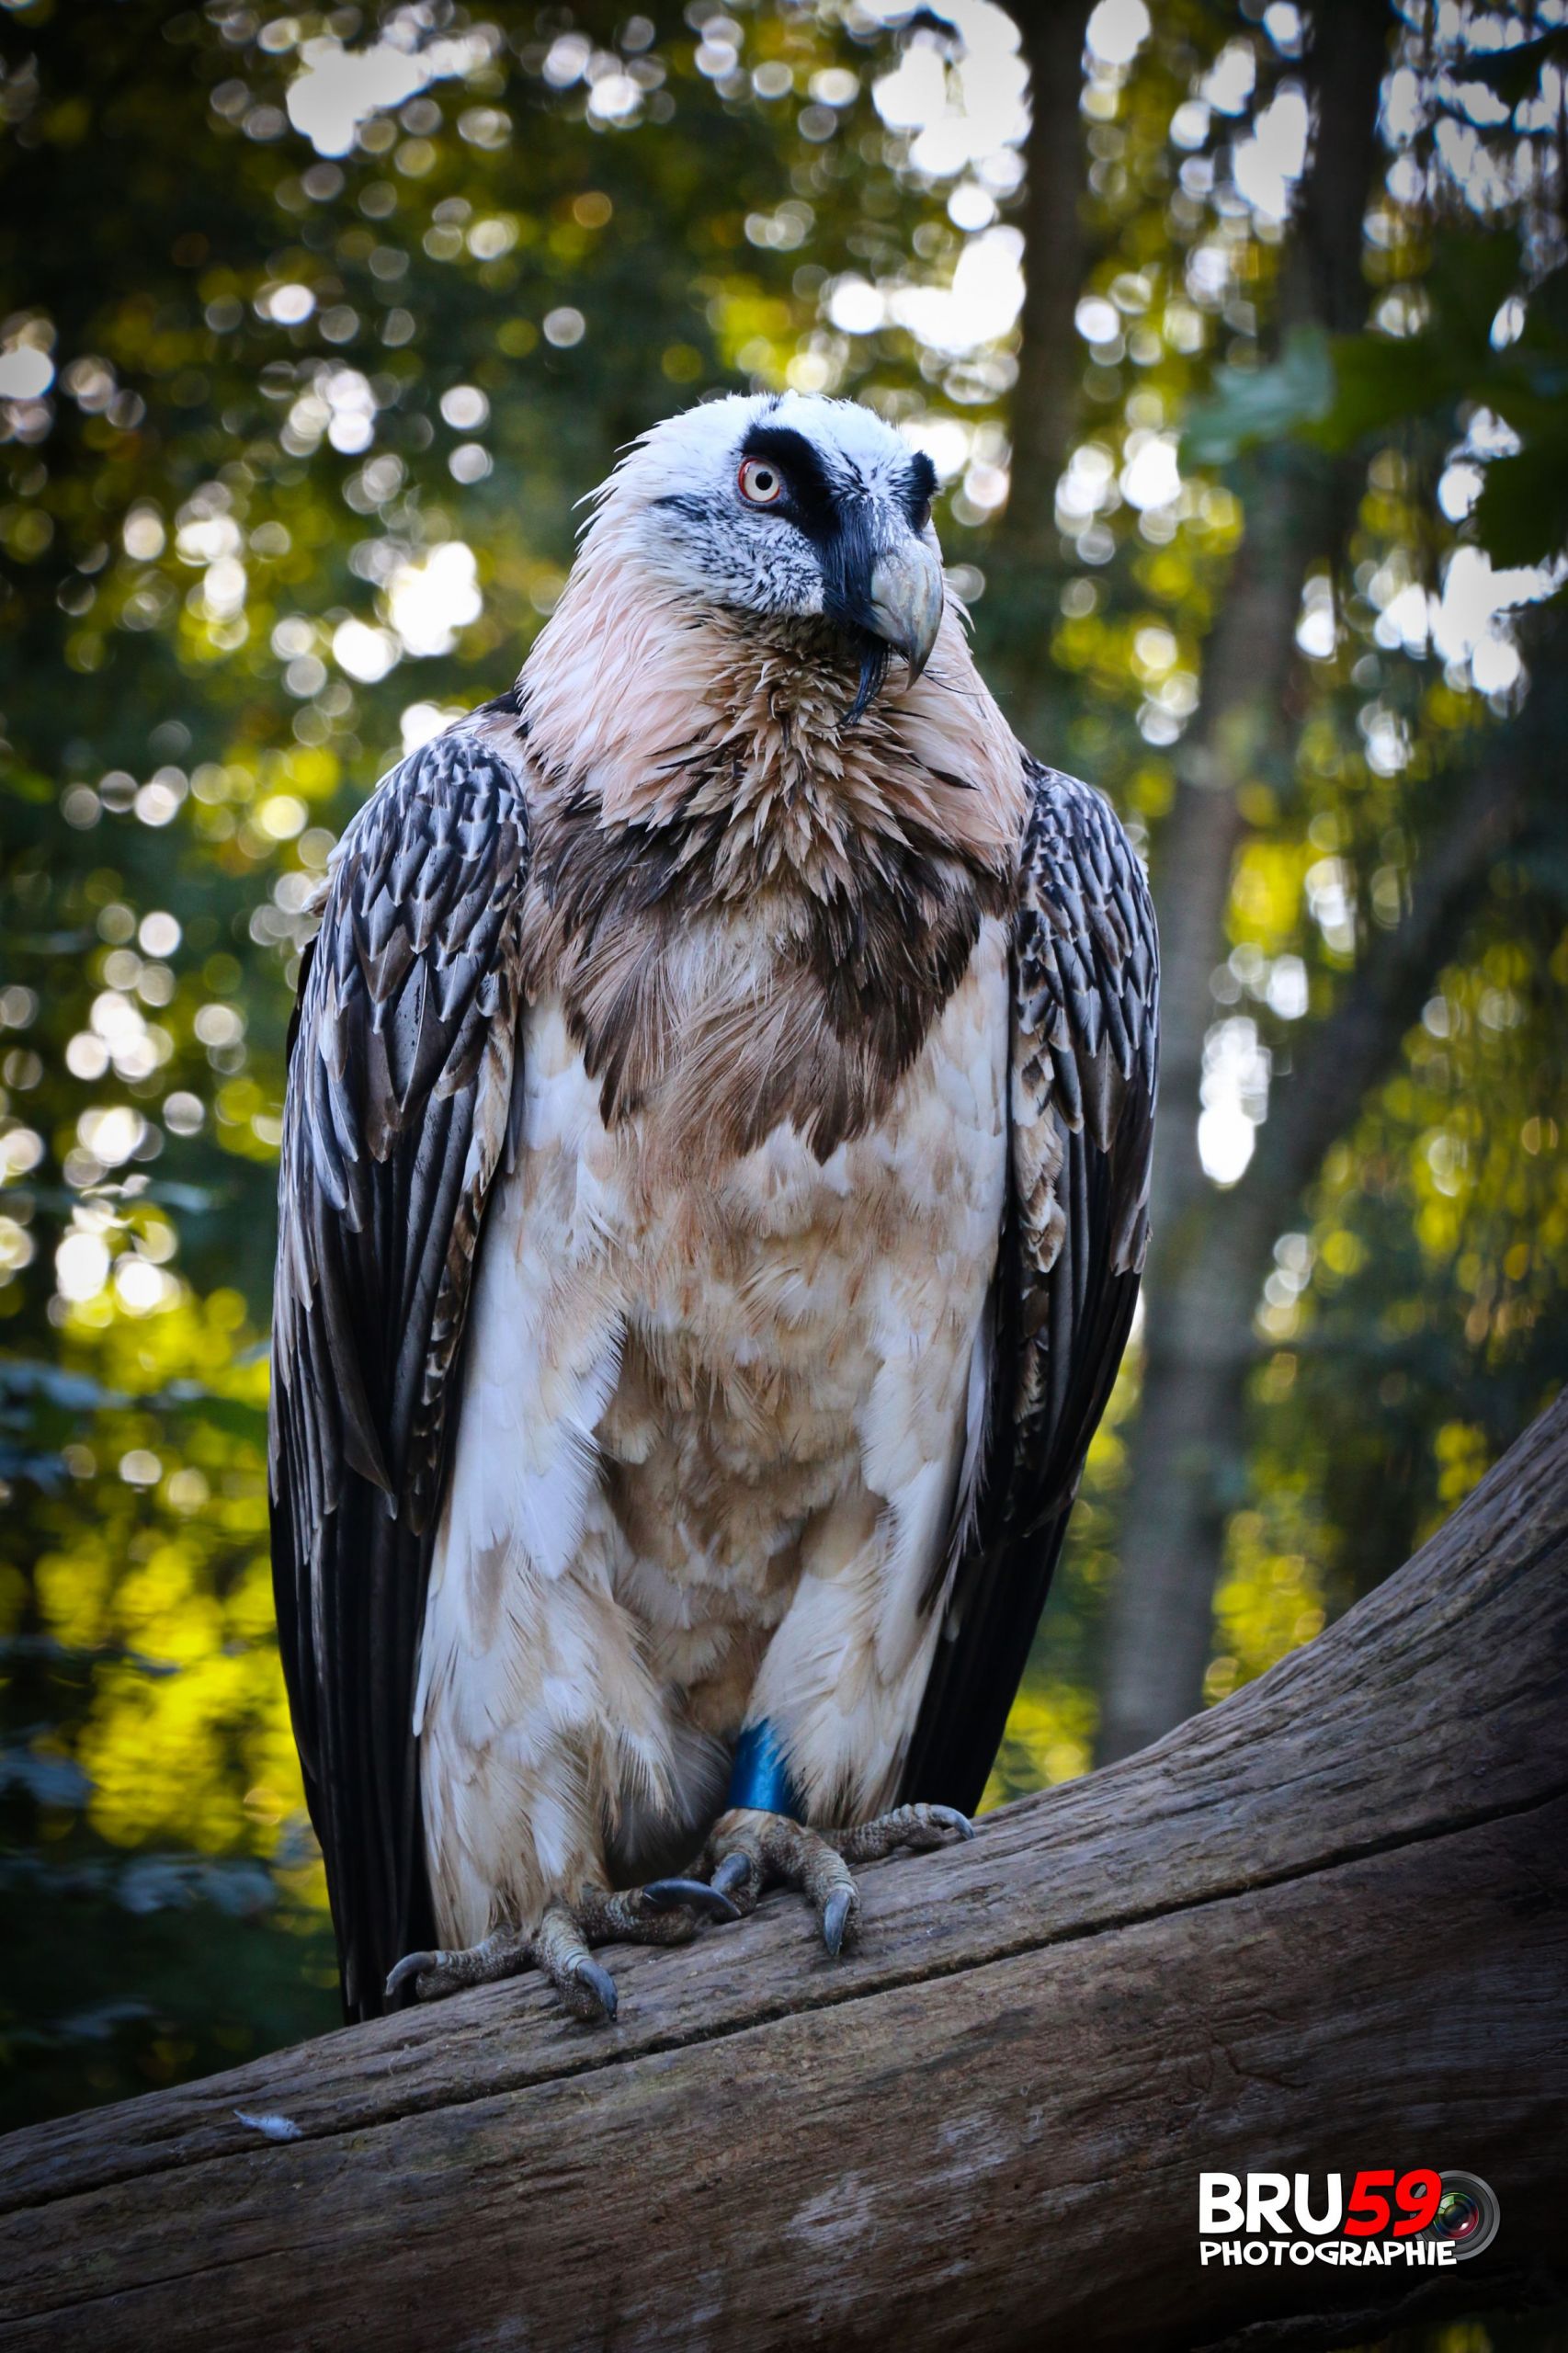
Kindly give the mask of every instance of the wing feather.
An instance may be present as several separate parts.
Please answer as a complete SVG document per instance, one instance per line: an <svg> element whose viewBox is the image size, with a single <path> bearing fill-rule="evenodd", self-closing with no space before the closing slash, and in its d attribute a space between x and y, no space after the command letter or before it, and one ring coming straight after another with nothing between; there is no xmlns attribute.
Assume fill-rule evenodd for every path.
<svg viewBox="0 0 1568 2353"><path fill-rule="evenodd" d="M1158 946L1152 903L1137 856L1109 805L1085 785L1030 763L1031 809L1025 831L1013 934L1009 1190L998 1263L988 1435L977 1509L967 1511L942 1633L905 1768L902 1795L973 1807L982 1796L1029 1651L1091 1438L1107 1404L1131 1324L1146 1245L1158 1021Z"/></svg>
<svg viewBox="0 0 1568 2353"><path fill-rule="evenodd" d="M435 1519L474 1262L490 1185L508 1149L516 1083L528 821L521 780L500 749L462 726L420 750L386 779L345 836L301 983L290 1045L275 1303L271 1463L274 1577L282 1657L312 1818L324 1852L348 2016L375 2015L391 1961L430 1935L413 1722L415 1664Z"/></svg>

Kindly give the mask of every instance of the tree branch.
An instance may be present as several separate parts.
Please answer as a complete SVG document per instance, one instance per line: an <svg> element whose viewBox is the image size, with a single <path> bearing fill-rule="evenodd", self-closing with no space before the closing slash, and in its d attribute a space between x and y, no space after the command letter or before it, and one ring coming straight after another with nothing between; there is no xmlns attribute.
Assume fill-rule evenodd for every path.
<svg viewBox="0 0 1568 2353"><path fill-rule="evenodd" d="M1283 1206L1295 1201L1316 1174L1332 1144L1349 1129L1366 1095L1385 1076L1439 973L1460 942L1467 916L1484 892L1497 858L1526 820L1533 767L1516 743L1493 746L1493 756L1471 775L1445 829L1415 870L1410 910L1395 929L1376 935L1325 1021L1303 1037L1304 1063L1276 1093L1249 1167L1233 1199L1249 1224L1264 1223L1272 1230L1261 1238L1271 1245Z"/></svg>
<svg viewBox="0 0 1568 2353"><path fill-rule="evenodd" d="M1568 2023L1568 1400L1539 1422L1419 1557L1304 1652L1141 1756L991 1816L972 1847L868 1870L863 1948L831 1964L793 1898L683 1950L619 1954L620 2024L584 2030L530 1980L353 2029L199 2084L13 2136L0 2151L0 2345L17 2348L401 2348L783 2347L1172 2348L1337 2347L1415 2317L1568 2291L1560 2214ZM1470 2168L1493 2184L1503 2212L1494 2247L1454 2270L1201 2264L1197 2238L1199 2170L1324 2172L1388 2165Z"/></svg>

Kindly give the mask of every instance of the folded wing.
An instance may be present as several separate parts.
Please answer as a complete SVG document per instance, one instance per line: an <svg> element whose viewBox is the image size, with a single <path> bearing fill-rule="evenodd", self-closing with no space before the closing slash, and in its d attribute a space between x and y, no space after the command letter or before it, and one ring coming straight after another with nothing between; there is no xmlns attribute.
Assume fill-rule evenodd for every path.
<svg viewBox="0 0 1568 2353"><path fill-rule="evenodd" d="M335 863L321 930L306 960L291 1036L282 1154L274 1329L270 1478L275 1592L284 1667L312 1820L324 1849L348 2016L376 2015L387 1968L408 1946L431 1941L412 1715L417 1645L474 1258L490 1186L508 1153L517 1081L522 903L528 867L528 814L517 773L481 733L460 729L437 739L391 773L348 830Z"/></svg>
<svg viewBox="0 0 1568 2353"><path fill-rule="evenodd" d="M1146 1245L1157 1038L1158 948L1152 904L1137 856L1109 805L1087 786L1029 763L1032 806L1025 834L1013 941L1009 1187L996 1284L987 1438L980 1478L965 1520L942 1633L905 1770L902 1794L972 1808L980 1801L1034 1636L1090 1439L1108 1403L1133 1313Z"/></svg>

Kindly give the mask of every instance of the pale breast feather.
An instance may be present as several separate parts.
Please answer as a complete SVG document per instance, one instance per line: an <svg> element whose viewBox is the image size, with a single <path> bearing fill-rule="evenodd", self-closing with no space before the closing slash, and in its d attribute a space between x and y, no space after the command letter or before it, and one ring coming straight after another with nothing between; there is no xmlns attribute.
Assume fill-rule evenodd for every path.
<svg viewBox="0 0 1568 2353"><path fill-rule="evenodd" d="M325 1857L350 2015L376 2012L386 1968L427 1929L412 1710L415 1654L448 1432L445 1410L467 1315L475 1253L492 1181L507 1154L513 1099L529 819L518 777L499 745L469 726L439 737L392 772L347 832L334 864L320 932L307 958L290 1040L280 1184L271 1441L274 1580L283 1660L311 1809Z"/></svg>
<svg viewBox="0 0 1568 2353"><path fill-rule="evenodd" d="M1109 804L1088 786L1028 762L1031 804L1023 839L1012 930L1008 1199L998 1263L988 1434L977 1506L970 1518L901 1794L971 1807L980 1800L1031 1643L1090 1439L1106 1406L1131 1322L1146 1246L1158 1028L1158 945L1153 906L1138 857Z"/></svg>

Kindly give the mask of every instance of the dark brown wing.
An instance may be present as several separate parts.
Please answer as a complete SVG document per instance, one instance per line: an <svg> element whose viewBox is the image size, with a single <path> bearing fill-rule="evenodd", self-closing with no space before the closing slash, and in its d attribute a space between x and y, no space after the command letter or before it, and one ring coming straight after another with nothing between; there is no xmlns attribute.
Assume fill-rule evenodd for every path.
<svg viewBox="0 0 1568 2353"><path fill-rule="evenodd" d="M1153 907L1137 856L1109 805L1085 785L1028 763L1033 804L1025 836L1012 949L1011 1173L997 1276L987 1454L901 1792L971 1809L980 1801L1028 1655L1090 1439L1106 1406L1130 1328L1145 1251L1157 1040L1158 948Z"/></svg>
<svg viewBox="0 0 1568 2353"><path fill-rule="evenodd" d="M274 1325L270 1482L275 1593L283 1662L312 1821L324 1848L348 2017L377 2015L387 1969L411 1943L432 1942L412 1721L415 1665L452 1395L487 1189L506 1151L514 1095L528 821L518 776L480 736L460 728L418 751L385 779L346 835L301 983L291 1039L283 1137Z"/></svg>

